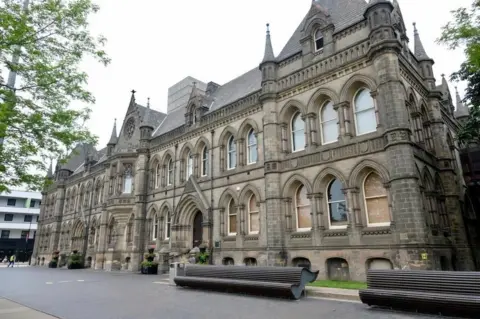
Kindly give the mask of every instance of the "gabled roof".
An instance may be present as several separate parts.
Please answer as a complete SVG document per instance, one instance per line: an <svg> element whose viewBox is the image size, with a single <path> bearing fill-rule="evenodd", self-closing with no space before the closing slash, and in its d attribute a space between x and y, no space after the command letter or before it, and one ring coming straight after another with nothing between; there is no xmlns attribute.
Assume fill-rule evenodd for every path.
<svg viewBox="0 0 480 319"><path fill-rule="evenodd" d="M330 15L331 21L334 25L335 29L335 33L363 20L364 18L363 14L368 5L365 0L316 0L315 3L319 5ZM303 36L302 33L305 23L309 13L307 13L302 21L278 56L276 61L281 61L301 51L301 45L300 41Z"/></svg>

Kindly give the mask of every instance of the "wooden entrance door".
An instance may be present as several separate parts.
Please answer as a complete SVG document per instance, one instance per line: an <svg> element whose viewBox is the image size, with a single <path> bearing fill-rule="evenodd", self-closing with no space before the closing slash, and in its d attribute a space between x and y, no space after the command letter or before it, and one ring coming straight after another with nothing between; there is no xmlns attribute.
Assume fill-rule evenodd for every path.
<svg viewBox="0 0 480 319"><path fill-rule="evenodd" d="M199 210L194 217L193 226L193 247L197 247L200 246L203 240L203 229L202 222L203 218L202 214Z"/></svg>

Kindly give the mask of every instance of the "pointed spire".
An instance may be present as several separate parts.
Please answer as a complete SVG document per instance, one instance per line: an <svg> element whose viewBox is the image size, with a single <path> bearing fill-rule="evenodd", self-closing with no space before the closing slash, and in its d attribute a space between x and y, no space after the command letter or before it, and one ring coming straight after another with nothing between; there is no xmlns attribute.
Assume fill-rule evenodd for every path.
<svg viewBox="0 0 480 319"><path fill-rule="evenodd" d="M112 130L111 137L107 145L116 145L117 141L117 134L116 121L116 117L114 120L114 125Z"/></svg>
<svg viewBox="0 0 480 319"><path fill-rule="evenodd" d="M136 105L136 104L135 100L136 102L135 95L136 91L132 89L131 94L132 92L131 97L127 113L128 113L134 110Z"/></svg>
<svg viewBox="0 0 480 319"><path fill-rule="evenodd" d="M147 100L147 108L150 109L150 97L148 97Z"/></svg>
<svg viewBox="0 0 480 319"><path fill-rule="evenodd" d="M466 117L470 114L469 113L468 107L467 107L464 105L459 93L457 87L455 87L456 95L456 106L455 117L458 118Z"/></svg>
<svg viewBox="0 0 480 319"><path fill-rule="evenodd" d="M51 158L50 163L47 173L47 178L53 178L53 161Z"/></svg>
<svg viewBox="0 0 480 319"><path fill-rule="evenodd" d="M430 60L424 48L419 35L418 31L416 27L416 23L414 21L413 25L414 29L414 47L415 57L419 60Z"/></svg>
<svg viewBox="0 0 480 319"><path fill-rule="evenodd" d="M262 63L267 62L271 62L275 60L275 56L273 52L269 27L269 23L266 24L267 29L266 34L266 39L264 57Z"/></svg>
<svg viewBox="0 0 480 319"><path fill-rule="evenodd" d="M141 126L140 124L140 128L145 127L149 127L153 129L155 126L153 122L154 121L154 117L151 115L150 102L150 98L148 98L147 101L147 107L143 116Z"/></svg>

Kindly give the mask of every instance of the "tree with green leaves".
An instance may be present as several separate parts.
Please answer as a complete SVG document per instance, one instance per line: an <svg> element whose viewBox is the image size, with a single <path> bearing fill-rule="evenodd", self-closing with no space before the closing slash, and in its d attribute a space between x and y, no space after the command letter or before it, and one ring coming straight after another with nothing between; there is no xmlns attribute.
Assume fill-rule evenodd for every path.
<svg viewBox="0 0 480 319"><path fill-rule="evenodd" d="M461 65L460 70L451 75L451 80L456 81L467 81L467 87L464 101L466 105L470 106L470 113L468 118L462 125L458 133L457 137L460 143L466 146L473 143L480 144L480 0L475 0L472 4L471 8L460 8L452 12L453 17L453 21L449 22L443 27L441 36L438 40L439 43L447 45L452 50L462 47L465 53L466 59Z"/></svg>
<svg viewBox="0 0 480 319"><path fill-rule="evenodd" d="M96 138L85 128L85 122L91 113L90 105L96 101L92 95L85 87L88 76L79 67L84 58L91 57L105 66L111 61L102 48L107 40L103 36L93 37L89 31L88 18L100 9L89 0L4 0L0 4L0 69L5 71L0 78L0 191L8 191L9 188L22 186L37 190L45 186L45 171L51 157L57 158L72 148L78 143L96 143ZM73 101L80 101L84 106L75 109L70 106Z"/></svg>

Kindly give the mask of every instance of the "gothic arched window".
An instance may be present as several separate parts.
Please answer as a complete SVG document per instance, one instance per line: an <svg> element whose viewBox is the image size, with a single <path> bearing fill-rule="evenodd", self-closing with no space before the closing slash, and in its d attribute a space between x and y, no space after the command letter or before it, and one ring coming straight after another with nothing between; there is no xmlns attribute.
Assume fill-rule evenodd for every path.
<svg viewBox="0 0 480 319"><path fill-rule="evenodd" d="M300 185L297 189L295 195L295 208L297 227L297 231L306 231L311 230L311 219L310 202L307 196L307 190L304 185Z"/></svg>
<svg viewBox="0 0 480 319"><path fill-rule="evenodd" d="M235 143L234 138L232 135L228 140L227 149L227 168L230 169L234 169L236 166L236 147Z"/></svg>
<svg viewBox="0 0 480 319"><path fill-rule="evenodd" d="M186 181L193 173L193 156L191 152L189 152L187 156L187 162L186 177Z"/></svg>
<svg viewBox="0 0 480 319"><path fill-rule="evenodd" d="M322 32L319 30L318 29L315 33L315 51L319 51L323 49L324 45L324 40Z"/></svg>
<svg viewBox="0 0 480 319"><path fill-rule="evenodd" d="M235 200L231 199L228 206L228 217L227 221L228 235L236 235L237 231L237 222L236 224L237 218L237 213L234 201Z"/></svg>
<svg viewBox="0 0 480 319"><path fill-rule="evenodd" d="M173 161L171 158L168 162L167 166L168 166L167 183L167 185L171 185L173 184L174 176L174 168Z"/></svg>
<svg viewBox="0 0 480 319"><path fill-rule="evenodd" d="M201 176L206 176L208 175L208 171L209 153L207 147L208 146L204 146L202 150L202 155L201 172Z"/></svg>
<svg viewBox="0 0 480 319"><path fill-rule="evenodd" d="M338 140L338 126L337 111L334 109L332 101L326 101L321 109L320 120L321 130L322 144L326 144L334 142Z"/></svg>
<svg viewBox="0 0 480 319"><path fill-rule="evenodd" d="M171 220L170 211L168 210L166 210L164 215L165 221L165 238L166 240L170 239L171 231Z"/></svg>
<svg viewBox="0 0 480 319"><path fill-rule="evenodd" d="M155 168L155 188L158 188L160 186L161 180L161 167L160 163L158 163Z"/></svg>
<svg viewBox="0 0 480 319"><path fill-rule="evenodd" d="M328 207L330 227L333 228L344 228L347 226L348 218L346 207L346 199L342 189L342 183L337 179L332 180L327 188L328 202Z"/></svg>
<svg viewBox="0 0 480 319"><path fill-rule="evenodd" d="M291 130L292 150L293 152L297 151L304 150L305 146L305 123L303 120L300 112L298 112L292 117L291 126Z"/></svg>
<svg viewBox="0 0 480 319"><path fill-rule="evenodd" d="M132 191L132 185L133 181L132 176L132 169L130 165L128 165L125 170L124 177L124 182L123 193L128 194L130 194Z"/></svg>
<svg viewBox="0 0 480 319"><path fill-rule="evenodd" d="M386 226L390 225L390 219L388 199L387 195L387 191L384 186L379 175L373 172L366 176L364 183L364 194L365 206L367 221L367 225L372 226Z"/></svg>
<svg viewBox="0 0 480 319"><path fill-rule="evenodd" d="M376 131L377 123L375 111L374 101L372 97L369 89L365 88L360 88L356 93L354 97L353 105L354 105L355 118L356 134L359 135L370 133Z"/></svg>
<svg viewBox="0 0 480 319"><path fill-rule="evenodd" d="M259 233L260 222L259 217L259 208L257 204L257 199L256 201L255 195L252 194L249 200L248 211L248 219L249 233L251 234L255 234Z"/></svg>
<svg viewBox="0 0 480 319"><path fill-rule="evenodd" d="M252 164L257 162L257 139L255 133L253 129L251 129L248 134L247 139L247 164Z"/></svg>

